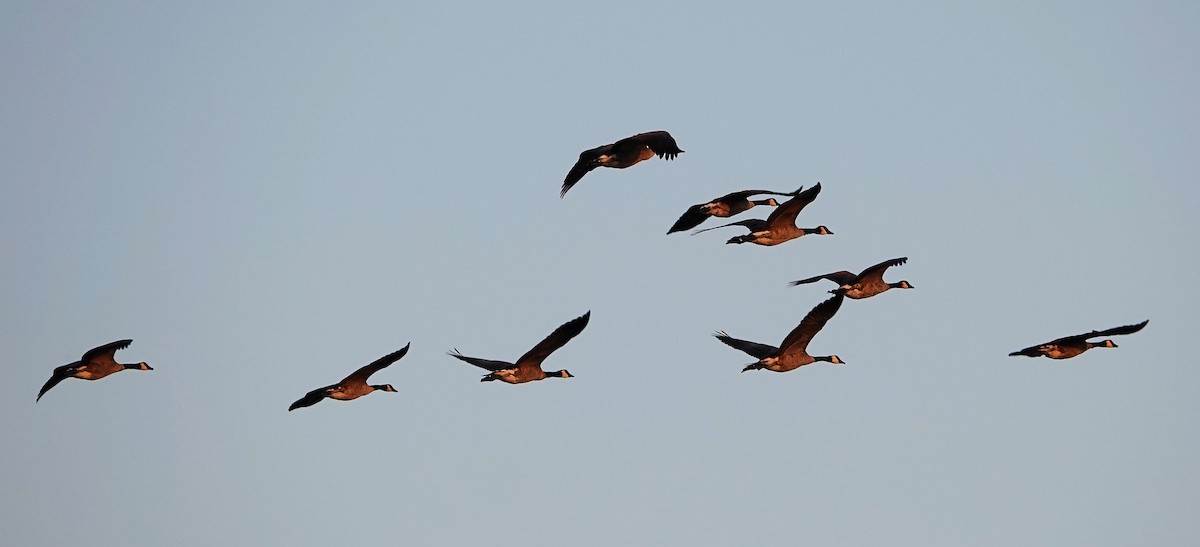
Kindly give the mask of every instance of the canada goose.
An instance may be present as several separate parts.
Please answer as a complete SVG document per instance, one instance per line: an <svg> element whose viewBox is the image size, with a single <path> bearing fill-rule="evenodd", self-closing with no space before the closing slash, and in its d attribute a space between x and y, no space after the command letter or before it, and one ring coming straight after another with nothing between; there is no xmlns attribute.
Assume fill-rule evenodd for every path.
<svg viewBox="0 0 1200 547"><path fill-rule="evenodd" d="M1091 348L1095 347L1116 348L1116 344L1109 340L1104 340L1100 342L1090 342L1086 339L1103 336L1122 335L1135 333L1141 330L1148 324L1148 320L1137 324L1117 327L1101 331L1092 331L1088 333L1065 337L1010 353L1009 356L1018 356L1022 355L1030 357L1044 356L1053 359L1068 359L1079 355Z"/></svg>
<svg viewBox="0 0 1200 547"><path fill-rule="evenodd" d="M684 151L679 149L673 137L666 131L653 131L639 134L619 140L614 143L583 151L565 178L560 194L560 198L587 173L597 167L626 168L657 155L661 158L671 160Z"/></svg>
<svg viewBox="0 0 1200 547"><path fill-rule="evenodd" d="M314 405L327 397L338 400L353 400L377 390L389 392L397 391L391 384L375 385L367 385L368 378L373 374L399 360L408 352L411 342L401 349L384 356L369 364L360 368L339 382L335 384L312 390L289 406L289 411Z"/></svg>
<svg viewBox="0 0 1200 547"><path fill-rule="evenodd" d="M785 193L763 190L746 190L730 193L705 203L693 205L683 214L669 230L667 234L694 228L711 216L726 218L748 210L759 205L775 207L780 204L773 197L765 200L750 200L749 197L761 194L783 196L794 196L800 192L802 188L790 193Z"/></svg>
<svg viewBox="0 0 1200 547"><path fill-rule="evenodd" d="M745 367L742 372L750 370L765 369L777 372L786 372L811 363L822 361L838 364L845 363L837 356L812 356L806 351L810 341L836 312L844 299L842 295L837 295L814 307L786 337L778 348L771 346L733 338L723 331L719 331L713 335L722 342L757 358L758 361Z"/></svg>
<svg viewBox="0 0 1200 547"><path fill-rule="evenodd" d="M35 403L49 390L65 379L71 377L89 380L97 380L126 369L141 370L153 370L145 361L135 364L121 364L116 362L114 357L116 351L127 348L132 342L131 338L112 342L92 349L83 354L79 361L57 367L53 371L52 375L39 392Z"/></svg>
<svg viewBox="0 0 1200 547"><path fill-rule="evenodd" d="M914 288L909 282L904 280L894 283L884 282L882 278L885 271L889 267L902 265L907 262L907 257L902 257L883 262L867 268L857 275L847 271L839 271L809 278L790 282L790 286L810 283L823 279L827 279L838 284L839 288L829 291L834 294L841 294L853 299L865 299L879 294L893 288L910 289Z"/></svg>
<svg viewBox="0 0 1200 547"><path fill-rule="evenodd" d="M456 349L448 354L456 358L489 371L480 381L484 382L498 380L512 384L541 380L550 377L569 378L574 376L565 369L547 373L542 370L541 364L551 353L565 345L568 341L582 332L591 317L589 312L560 326L544 339L518 359L515 364L506 362L464 356Z"/></svg>
<svg viewBox="0 0 1200 547"><path fill-rule="evenodd" d="M737 225L744 226L750 230L750 234L734 237L728 240L726 244L754 243L759 245L772 246L810 234L829 235L833 233L823 225L816 228L798 228L795 223L798 214L803 208L814 200L821 190L820 182L781 204L770 214L766 220L750 219L705 229L693 231L693 235L713 229Z"/></svg>

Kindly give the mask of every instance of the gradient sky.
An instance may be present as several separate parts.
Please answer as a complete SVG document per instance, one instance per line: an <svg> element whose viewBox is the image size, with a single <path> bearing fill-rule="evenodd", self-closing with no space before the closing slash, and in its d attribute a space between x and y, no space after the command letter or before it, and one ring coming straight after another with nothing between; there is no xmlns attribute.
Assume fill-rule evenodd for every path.
<svg viewBox="0 0 1200 547"><path fill-rule="evenodd" d="M473 3L7 2L0 10L0 283L3 372L0 528L11 545L921 545L1182 545L1200 536L1200 367L1195 356L1200 176L1200 6L1193 2L789 2L582 4L513 1L482 6ZM712 331L776 345L825 294L827 284L788 288L787 281L903 256L911 260L887 274L917 287L845 304L809 348L845 359L785 373L738 373L751 359L711 338ZM767 247L722 244L735 231L663 235L687 206L743 188L791 189L821 181L824 192L800 216L801 226L828 225L835 234ZM451 350L512 361L562 323L589 310L589 327L545 362L577 377L515 386L480 382L481 371L444 354ZM558 187L580 151L640 132L668 129L687 153L624 170L596 169L560 200ZM399 390L287 412L292 400L410 342L409 355L371 379ZM156 367L92 382L69 379L33 403L51 370L101 343L133 337L118 359ZM1147 320L1146 330L1069 361L1007 357L1008 352L1053 338Z"/></svg>

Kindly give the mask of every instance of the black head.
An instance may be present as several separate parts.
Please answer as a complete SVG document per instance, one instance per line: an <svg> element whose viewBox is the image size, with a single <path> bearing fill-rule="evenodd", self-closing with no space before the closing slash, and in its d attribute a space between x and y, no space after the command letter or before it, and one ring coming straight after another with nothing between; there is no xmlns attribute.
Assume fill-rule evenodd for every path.
<svg viewBox="0 0 1200 547"><path fill-rule="evenodd" d="M372 385L371 387L375 390L390 392L398 392L391 384L385 384L383 385Z"/></svg>
<svg viewBox="0 0 1200 547"><path fill-rule="evenodd" d="M748 242L753 240L753 235L741 235L729 239L726 243L729 244L739 244Z"/></svg>
<svg viewBox="0 0 1200 547"><path fill-rule="evenodd" d="M832 235L833 232L823 225L818 226L818 227L810 229L804 229L804 233L807 235Z"/></svg>
<svg viewBox="0 0 1200 547"><path fill-rule="evenodd" d="M903 280L899 282L889 284L892 288L907 289L912 289L914 288L907 280Z"/></svg>
<svg viewBox="0 0 1200 547"><path fill-rule="evenodd" d="M846 364L841 358L836 355L830 355L832 356L815 357L816 360L828 362L834 364Z"/></svg>
<svg viewBox="0 0 1200 547"><path fill-rule="evenodd" d="M746 371L762 369L763 367L762 363L752 363L743 368L741 372L746 372Z"/></svg>
<svg viewBox="0 0 1200 547"><path fill-rule="evenodd" d="M760 206L778 206L779 204L777 200L773 198L770 198L765 200L755 200L751 202L754 204Z"/></svg>
<svg viewBox="0 0 1200 547"><path fill-rule="evenodd" d="M1089 347L1095 347L1114 348L1118 347L1111 339L1107 339L1102 341L1093 343L1089 343Z"/></svg>
<svg viewBox="0 0 1200 547"><path fill-rule="evenodd" d="M149 370L153 370L146 362L140 362L142 363L130 364L126 364L123 366L127 369L140 370L148 371Z"/></svg>
<svg viewBox="0 0 1200 547"><path fill-rule="evenodd" d="M547 374L548 377L553 377L570 378L575 377L566 370L560 370L553 372Z"/></svg>

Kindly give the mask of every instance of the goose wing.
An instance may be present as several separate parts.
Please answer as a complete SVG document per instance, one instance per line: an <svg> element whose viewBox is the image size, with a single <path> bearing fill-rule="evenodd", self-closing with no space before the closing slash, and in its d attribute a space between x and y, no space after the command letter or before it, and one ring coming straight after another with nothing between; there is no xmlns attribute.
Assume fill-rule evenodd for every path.
<svg viewBox="0 0 1200 547"><path fill-rule="evenodd" d="M682 215L678 219L667 232L668 234L680 231L692 229L699 225L710 216L705 209L705 204L698 204L692 206Z"/></svg>
<svg viewBox="0 0 1200 547"><path fill-rule="evenodd" d="M907 257L901 257L899 258L891 259L872 266L862 271L854 281L861 281L873 277L881 280L886 269L890 267L902 265L908 261Z"/></svg>
<svg viewBox="0 0 1200 547"><path fill-rule="evenodd" d="M613 146L611 143L581 152L577 161L565 177L560 193L560 198L564 197L568 190L581 180L587 173L599 166L597 161L601 155L610 153Z"/></svg>
<svg viewBox="0 0 1200 547"><path fill-rule="evenodd" d="M783 225L790 224L794 225L798 214L802 209L815 200L821 189L821 185L819 182L810 188L801 192L794 197L779 205L768 217L766 222L770 226Z"/></svg>
<svg viewBox="0 0 1200 547"><path fill-rule="evenodd" d="M765 229L768 223L761 219L745 219L743 220L729 223L717 226L693 231L691 235L696 235L708 231L720 228L732 226L743 226L750 230L751 233Z"/></svg>
<svg viewBox="0 0 1200 547"><path fill-rule="evenodd" d="M1060 338L1048 343L1049 344L1055 344L1075 342L1097 337L1130 334L1138 332L1148 324L1148 320L1137 324L1122 326L1099 331L1095 330L1088 333L1081 334Z"/></svg>
<svg viewBox="0 0 1200 547"><path fill-rule="evenodd" d="M501 370L515 368L515 364L507 362L470 357L463 355L455 348L452 352L448 352L448 354L458 359L489 371L493 372Z"/></svg>
<svg viewBox="0 0 1200 547"><path fill-rule="evenodd" d="M411 344L409 343L401 349L384 356L371 363L360 368L342 380L341 384L358 383L365 383L370 376L376 372L392 364L404 356L407 352Z"/></svg>
<svg viewBox="0 0 1200 547"><path fill-rule="evenodd" d="M810 341L825 325L834 315L840 307L844 299L843 295L837 295L815 306L785 338L780 346L780 353L800 351L805 352Z"/></svg>
<svg viewBox="0 0 1200 547"><path fill-rule="evenodd" d="M717 339L729 346L744 352L759 359L763 359L777 353L778 348L769 345L733 338L723 331L717 331L714 335Z"/></svg>
<svg viewBox="0 0 1200 547"><path fill-rule="evenodd" d="M79 363L72 363L57 367L53 370L51 378L46 382L40 390L35 401L36 403L48 391L62 381L70 376L71 369Z"/></svg>
<svg viewBox="0 0 1200 547"><path fill-rule="evenodd" d="M115 352L128 347L132 343L132 339L125 339L112 342L92 349L83 354L80 361L84 363L115 363Z"/></svg>
<svg viewBox="0 0 1200 547"><path fill-rule="evenodd" d="M307 394L290 405L288 410L291 411L300 408L311 406L319 402L326 397L329 392L339 384L335 384L333 385L327 386L310 391Z"/></svg>
<svg viewBox="0 0 1200 547"><path fill-rule="evenodd" d="M660 158L667 160L675 159L679 153L683 153L672 136L666 131L653 131L635 135L618 141L611 146L623 150L629 147L639 148L643 146L647 147Z"/></svg>
<svg viewBox="0 0 1200 547"><path fill-rule="evenodd" d="M542 361L552 353L563 346L571 339L581 333L590 320L590 310L583 315L567 322L557 328L548 336L519 358L516 362L518 367L533 367L540 368Z"/></svg>
<svg viewBox="0 0 1200 547"><path fill-rule="evenodd" d="M843 270L799 280L788 282L789 286L794 286L811 283L824 279L827 279L836 283L840 286L851 283L856 279L856 275L850 272Z"/></svg>

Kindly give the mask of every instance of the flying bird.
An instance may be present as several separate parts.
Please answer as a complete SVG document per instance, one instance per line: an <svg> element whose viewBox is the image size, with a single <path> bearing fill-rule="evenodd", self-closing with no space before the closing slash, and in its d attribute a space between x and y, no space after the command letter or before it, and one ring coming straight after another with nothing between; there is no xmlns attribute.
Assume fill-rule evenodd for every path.
<svg viewBox="0 0 1200 547"><path fill-rule="evenodd" d="M713 335L720 341L734 348L742 351L759 360L745 367L742 372L752 370L765 369L777 372L786 372L819 361L840 364L844 363L837 355L823 356L811 356L806 349L812 339L838 310L844 299L843 295L837 295L814 307L785 338L779 347L733 338L723 331L718 331Z"/></svg>
<svg viewBox="0 0 1200 547"><path fill-rule="evenodd" d="M1023 356L1034 357L1043 356L1053 359L1067 359L1077 356L1094 347L1114 348L1118 346L1110 340L1105 340L1098 342L1089 342L1087 339L1104 336L1123 335L1135 333L1141 330L1148 324L1148 320L1137 324L1117 327L1101 331L1092 331L1088 333L1065 337L1010 353L1009 356Z"/></svg>
<svg viewBox="0 0 1200 547"><path fill-rule="evenodd" d="M666 131L654 131L640 134L619 140L614 143L583 151L576 163L567 174L561 189L560 198L587 173L597 167L626 168L656 156L670 161L685 151L679 149L673 137Z"/></svg>
<svg viewBox="0 0 1200 547"><path fill-rule="evenodd" d="M36 403L49 390L65 379L71 377L87 380L97 380L126 369L139 370L153 370L147 363L143 362L132 364L120 364L115 361L115 352L126 348L132 343L132 339L125 339L112 342L92 349L83 354L79 361L60 366L54 369L51 377L40 390L37 396Z"/></svg>
<svg viewBox="0 0 1200 547"><path fill-rule="evenodd" d="M376 391L394 392L398 391L390 384L376 385L367 384L368 378L373 374L399 360L408 352L411 342L401 349L384 356L369 364L357 370L337 383L310 391L304 396L290 405L288 411L311 406L326 398L346 401L352 400Z"/></svg>
<svg viewBox="0 0 1200 547"><path fill-rule="evenodd" d="M893 283L886 283L882 278L884 273L889 267L902 265L907 262L907 257L903 257L885 261L870 267L856 275L847 271L838 271L809 278L790 282L790 286L812 283L823 279L827 279L838 284L839 288L829 291L834 294L841 294L853 299L865 299L879 294L893 288L910 289L914 288L908 281L904 280Z"/></svg>
<svg viewBox="0 0 1200 547"><path fill-rule="evenodd" d="M750 229L750 234L733 237L725 243L729 244L752 243L767 246L772 246L810 234L829 235L833 233L823 225L813 228L798 228L795 223L798 213L816 198L822 188L820 182L782 203L765 220L757 219L749 219L709 228L694 231L692 235L719 228L738 225Z"/></svg>
<svg viewBox="0 0 1200 547"><path fill-rule="evenodd" d="M777 192L765 190L745 190L731 193L714 199L708 202L691 206L675 223L669 230L667 234L694 228L710 217L726 218L748 210L756 206L779 206L778 201L773 198L762 200L749 200L751 196L760 195L793 196L800 193L800 189L790 193Z"/></svg>
<svg viewBox="0 0 1200 547"><path fill-rule="evenodd" d="M591 317L589 312L560 326L544 339L513 363L464 356L456 349L449 353L451 356L489 371L480 381L485 382L499 380L507 383L514 384L540 380L550 377L570 378L574 376L565 369L547 373L541 369L541 364L550 354L565 345L568 341L582 332Z"/></svg>

